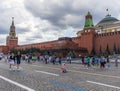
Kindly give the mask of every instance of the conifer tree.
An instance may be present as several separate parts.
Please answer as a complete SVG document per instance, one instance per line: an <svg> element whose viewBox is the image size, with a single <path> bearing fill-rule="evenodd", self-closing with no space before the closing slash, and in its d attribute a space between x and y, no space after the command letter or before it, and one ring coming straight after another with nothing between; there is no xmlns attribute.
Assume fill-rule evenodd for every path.
<svg viewBox="0 0 120 91"><path fill-rule="evenodd" d="M93 47L91 52L90 55L92 56L96 55L95 50L95 48Z"/></svg>
<svg viewBox="0 0 120 91"><path fill-rule="evenodd" d="M98 55L101 56L103 55L102 48L100 44L100 47Z"/></svg>
<svg viewBox="0 0 120 91"><path fill-rule="evenodd" d="M120 50L118 46L117 53L118 54L120 54Z"/></svg>
<svg viewBox="0 0 120 91"><path fill-rule="evenodd" d="M117 50L116 45L114 42L113 50L113 54L117 54Z"/></svg>
<svg viewBox="0 0 120 91"><path fill-rule="evenodd" d="M109 48L108 43L105 51L105 55L107 56L111 55L110 54Z"/></svg>

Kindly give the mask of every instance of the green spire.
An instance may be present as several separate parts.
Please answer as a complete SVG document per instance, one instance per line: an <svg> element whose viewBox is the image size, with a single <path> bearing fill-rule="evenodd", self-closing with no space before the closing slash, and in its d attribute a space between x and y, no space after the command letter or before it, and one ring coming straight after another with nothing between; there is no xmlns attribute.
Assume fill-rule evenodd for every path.
<svg viewBox="0 0 120 91"><path fill-rule="evenodd" d="M93 23L92 16L89 11L88 12L85 18L85 23L84 28L93 28L94 27Z"/></svg>

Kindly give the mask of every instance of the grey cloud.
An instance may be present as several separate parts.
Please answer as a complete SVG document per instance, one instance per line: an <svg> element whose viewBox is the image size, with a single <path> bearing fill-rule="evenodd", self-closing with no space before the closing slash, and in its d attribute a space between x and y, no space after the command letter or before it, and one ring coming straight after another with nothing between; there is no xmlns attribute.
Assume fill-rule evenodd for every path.
<svg viewBox="0 0 120 91"><path fill-rule="evenodd" d="M45 28L41 30L41 31L45 33L58 31L59 33L60 28L58 27L54 27L48 28L50 27L45 27Z"/></svg>
<svg viewBox="0 0 120 91"><path fill-rule="evenodd" d="M37 30L42 32L45 33L58 31L59 33L60 27L51 25L46 26L48 25L46 25L42 27L40 26L42 25L36 25L35 27Z"/></svg>
<svg viewBox="0 0 120 91"><path fill-rule="evenodd" d="M40 39L44 37L39 33L35 34L32 36L32 39Z"/></svg>
<svg viewBox="0 0 120 91"><path fill-rule="evenodd" d="M110 13L113 17L120 17L119 11L120 9L120 2L117 0L108 0L65 0L24 0L24 6L22 1L20 0L6 0L2 1L0 0L1 1L0 5L1 5L0 11L1 15L0 22L0 34L9 34L10 27L11 23L11 17L13 16L15 17L16 31L18 35L20 34L25 37L25 39L27 39L28 43L31 39L33 41L37 39L38 38L42 40L47 40L46 38L47 35L48 39L50 39L58 37L58 35L63 36L61 35L68 34L69 34L69 28L76 29L81 29L84 27L85 17L85 16L89 10L93 16L93 20L94 24L96 24L103 18L104 18L107 13L106 10L106 8L108 8ZM30 36L24 36L24 34L30 34ZM33 39L26 38L27 37L33 37ZM35 30L38 34L35 34L34 31ZM43 36L44 33L46 36Z"/></svg>
<svg viewBox="0 0 120 91"><path fill-rule="evenodd" d="M29 31L29 28L23 28L17 27L16 29L16 33L19 34L23 34Z"/></svg>
<svg viewBox="0 0 120 91"><path fill-rule="evenodd" d="M3 28L0 29L0 34L9 34L8 30L7 30Z"/></svg>
<svg viewBox="0 0 120 91"><path fill-rule="evenodd" d="M2 39L0 42L0 45L3 44L1 45L5 44L6 39Z"/></svg>
<svg viewBox="0 0 120 91"><path fill-rule="evenodd" d="M69 26L71 26L75 28L79 28L83 27L84 23L84 16L88 13L86 12L91 11L93 16L94 21L95 25L100 19L104 18L103 14L107 13L105 12L106 8L110 8L113 14L114 13L118 14L118 11L116 11L116 7L114 7L114 4L112 0L108 0L104 1L105 0L97 1L99 0L95 1L96 0L91 1L87 0L83 1L77 0L61 0L62 5L60 5L56 3L54 2L56 1L51 1L45 0L41 3L39 0L33 1L34 0L30 0L30 2L27 2L27 0L25 2L25 6L27 10L31 12L35 17L41 17L39 18L47 20L52 24L54 25L52 26L57 26L64 29L67 28L66 25ZM76 15L82 17L80 20L73 23L72 19L71 21L66 23L66 19L65 21L64 17L70 14L71 15ZM117 2L117 0L114 1ZM118 2L117 4L119 5ZM118 5L117 7L119 8ZM79 20L79 17L78 18Z"/></svg>
<svg viewBox="0 0 120 91"><path fill-rule="evenodd" d="M35 38L26 38L25 41L27 41L22 43L26 44L30 44L34 42Z"/></svg>
<svg viewBox="0 0 120 91"><path fill-rule="evenodd" d="M25 5L26 9L30 11L34 16L39 17L42 19L48 20L49 22L55 26L58 26L62 28L66 28L66 25L75 27L78 26L76 27L80 26L80 21L76 22L76 24L73 24L71 23L72 21L66 24L65 19L64 21L64 16L68 15L69 14L73 15L74 14L80 15L83 11L74 10L71 3L74 1L71 1L67 0L61 1L63 5L61 6L57 5L59 6L52 4L54 5L50 5L49 2L44 2L45 5L44 6L40 4L38 0L37 0L36 3L34 3L33 5L32 1L30 2L27 2L26 0ZM36 5L37 1L39 4L39 6L37 3ZM59 22L62 20L64 22ZM44 8L46 7L49 9ZM32 3L32 7L31 4L31 3ZM65 1L67 2L64 2Z"/></svg>
<svg viewBox="0 0 120 91"><path fill-rule="evenodd" d="M44 40L41 36L34 36L31 38L26 38L25 41L27 41L22 43L22 44L26 44L37 43L38 42L39 44L40 40L42 40L43 39Z"/></svg>

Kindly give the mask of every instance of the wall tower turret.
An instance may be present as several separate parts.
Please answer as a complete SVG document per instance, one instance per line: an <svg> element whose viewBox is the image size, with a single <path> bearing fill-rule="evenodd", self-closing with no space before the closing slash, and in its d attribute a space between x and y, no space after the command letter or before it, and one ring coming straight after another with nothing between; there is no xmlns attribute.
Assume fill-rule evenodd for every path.
<svg viewBox="0 0 120 91"><path fill-rule="evenodd" d="M89 55L94 48L94 35L96 34L93 22L92 17L92 16L89 11L85 17L85 23L83 31L81 35L82 36L81 39L82 41L79 45L79 46L84 47L88 49L88 51Z"/></svg>

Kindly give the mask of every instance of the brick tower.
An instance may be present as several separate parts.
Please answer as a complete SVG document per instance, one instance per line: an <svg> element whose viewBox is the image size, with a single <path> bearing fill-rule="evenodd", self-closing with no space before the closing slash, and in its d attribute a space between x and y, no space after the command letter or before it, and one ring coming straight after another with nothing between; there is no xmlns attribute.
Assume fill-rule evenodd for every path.
<svg viewBox="0 0 120 91"><path fill-rule="evenodd" d="M83 31L81 35L81 41L79 45L82 47L84 47L88 49L88 53L90 54L94 47L94 36L96 32L95 31L94 24L93 23L92 16L89 11L85 17L85 23Z"/></svg>
<svg viewBox="0 0 120 91"><path fill-rule="evenodd" d="M17 45L18 47L18 37L16 37L16 35L14 23L14 17L12 17L12 23L10 27L10 30L9 35L8 37L7 35L6 44L9 48L9 50L14 49Z"/></svg>

